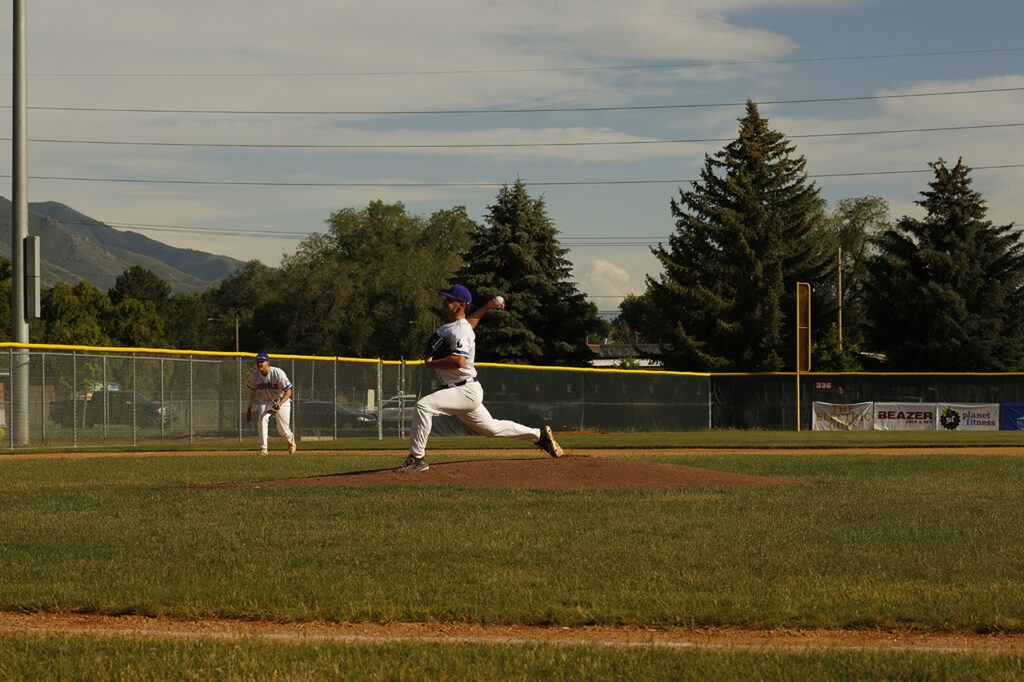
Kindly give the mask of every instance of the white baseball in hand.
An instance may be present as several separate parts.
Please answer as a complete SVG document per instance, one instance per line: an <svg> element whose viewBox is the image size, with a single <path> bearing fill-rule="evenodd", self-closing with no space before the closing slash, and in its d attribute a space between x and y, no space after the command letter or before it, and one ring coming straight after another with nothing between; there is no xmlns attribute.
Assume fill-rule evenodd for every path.
<svg viewBox="0 0 1024 682"><path fill-rule="evenodd" d="M503 297L499 295L494 298L494 302L496 307L500 308L504 308L505 302L504 298Z"/></svg>

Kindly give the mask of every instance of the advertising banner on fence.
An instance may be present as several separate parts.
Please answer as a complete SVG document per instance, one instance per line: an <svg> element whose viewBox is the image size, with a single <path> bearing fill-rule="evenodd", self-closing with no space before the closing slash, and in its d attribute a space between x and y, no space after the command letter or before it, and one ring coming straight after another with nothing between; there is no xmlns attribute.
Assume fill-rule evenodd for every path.
<svg viewBox="0 0 1024 682"><path fill-rule="evenodd" d="M874 430L935 430L935 403L899 403L878 402L874 404Z"/></svg>
<svg viewBox="0 0 1024 682"><path fill-rule="evenodd" d="M1024 431L1024 403L1002 403L1000 413L1000 430L1019 430Z"/></svg>
<svg viewBox="0 0 1024 682"><path fill-rule="evenodd" d="M813 409L813 419L812 430L817 431L852 430L871 430L873 417L873 402L865 402L850 404L835 404L815 401L812 405Z"/></svg>
<svg viewBox="0 0 1024 682"><path fill-rule="evenodd" d="M1000 421L1000 404L967 404L937 403L936 410L937 430L998 430Z"/></svg>

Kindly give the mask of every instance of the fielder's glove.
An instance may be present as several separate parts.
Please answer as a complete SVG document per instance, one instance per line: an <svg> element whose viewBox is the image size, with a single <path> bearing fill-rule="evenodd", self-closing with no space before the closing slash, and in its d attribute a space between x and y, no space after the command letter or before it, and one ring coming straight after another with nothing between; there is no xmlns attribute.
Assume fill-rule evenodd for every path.
<svg viewBox="0 0 1024 682"><path fill-rule="evenodd" d="M439 334L435 332L428 341L424 353L424 358L429 359L442 358L451 355L451 351L448 342Z"/></svg>
<svg viewBox="0 0 1024 682"><path fill-rule="evenodd" d="M274 401L270 409L271 412L277 414L280 409L280 405L279 401Z"/></svg>

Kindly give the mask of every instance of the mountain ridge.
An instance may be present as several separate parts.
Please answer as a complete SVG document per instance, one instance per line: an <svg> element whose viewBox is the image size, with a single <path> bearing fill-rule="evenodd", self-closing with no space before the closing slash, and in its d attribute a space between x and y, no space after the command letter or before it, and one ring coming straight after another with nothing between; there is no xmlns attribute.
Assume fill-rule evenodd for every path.
<svg viewBox="0 0 1024 682"><path fill-rule="evenodd" d="M245 262L225 256L171 246L135 232L118 230L59 202L29 202L29 235L40 237L41 263L41 285L51 287L59 281L72 285L86 280L105 292L113 287L119 275L133 265L139 265L153 272L167 283L175 293L200 293L244 266ZM0 196L0 255L9 259L11 248L11 201Z"/></svg>

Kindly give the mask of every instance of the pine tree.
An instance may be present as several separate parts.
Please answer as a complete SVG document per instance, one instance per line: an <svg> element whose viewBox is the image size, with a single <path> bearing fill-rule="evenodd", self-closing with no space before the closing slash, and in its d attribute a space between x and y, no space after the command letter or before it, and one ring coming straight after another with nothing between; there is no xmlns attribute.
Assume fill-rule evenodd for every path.
<svg viewBox="0 0 1024 682"><path fill-rule="evenodd" d="M878 351L885 353L893 370L916 371L1018 371L1024 368L1024 245L1012 225L995 226L984 218L987 210L980 194L971 188L970 169L960 160L950 169L941 158L931 165L935 176L918 202L927 212L923 221L905 216L877 239L879 253L869 261L867 299L870 338Z"/></svg>
<svg viewBox="0 0 1024 682"><path fill-rule="evenodd" d="M648 277L648 293L666 324L661 330L645 330L647 338L659 338L668 345L664 357L668 367L684 370L745 371L778 371L795 364L794 315L796 281L820 283L833 267L834 237L823 225L824 204L815 185L807 180L804 158L792 156L796 148L780 133L770 129L753 102L748 101L737 139L720 152L706 156L700 179L670 204L677 221L667 245L652 250L664 269L657 280Z"/></svg>
<svg viewBox="0 0 1024 682"><path fill-rule="evenodd" d="M453 280L470 287L476 305L500 294L506 299L506 311L489 315L476 331L478 342L477 360L549 365L579 364L592 355L586 345L588 335L603 332L608 325L598 317L596 304L588 303L571 280L572 265L557 238L558 231L547 215L543 198L532 199L520 178L512 185L505 185L499 192L482 225L472 232L472 245L463 257L465 264Z"/></svg>

